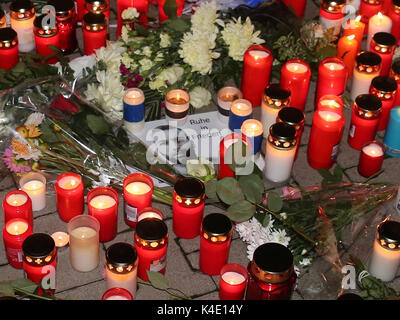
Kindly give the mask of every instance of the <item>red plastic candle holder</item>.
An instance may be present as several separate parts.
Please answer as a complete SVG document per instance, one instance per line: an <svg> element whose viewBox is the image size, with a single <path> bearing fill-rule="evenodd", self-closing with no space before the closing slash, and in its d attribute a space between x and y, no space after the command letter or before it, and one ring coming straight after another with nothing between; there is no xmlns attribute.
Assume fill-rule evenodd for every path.
<svg viewBox="0 0 400 320"><path fill-rule="evenodd" d="M288 60L284 65L281 70L281 75L280 84L281 88L287 90L291 93L290 102L289 106L304 111L309 89L309 87L311 76L311 70L309 66L305 61L298 59Z"/></svg>
<svg viewBox="0 0 400 320"><path fill-rule="evenodd" d="M220 300L243 300L248 279L248 273L246 268L241 265L232 263L227 265L223 266L220 272L219 291L219 296Z"/></svg>
<svg viewBox="0 0 400 320"><path fill-rule="evenodd" d="M109 289L103 294L102 299L103 300L134 300L132 294L127 290L123 288L112 288L110 289Z"/></svg>
<svg viewBox="0 0 400 320"><path fill-rule="evenodd" d="M137 251L139 261L138 268L138 277L145 281L149 281L148 276L146 271L160 272L161 274L165 274L168 242L168 229L166 224L162 220L151 218L145 218L137 223L137 224L134 236L135 247Z"/></svg>
<svg viewBox="0 0 400 320"><path fill-rule="evenodd" d="M368 23L370 18L375 15L383 9L383 4L384 0L361 0L359 11L359 13L362 17L361 21L366 25L365 32L366 34L368 30Z"/></svg>
<svg viewBox="0 0 400 320"><path fill-rule="evenodd" d="M267 243L258 247L253 254L253 259L248 266L249 277L246 294L246 300L290 300L292 294L294 289L297 277L293 263L293 256L290 250L281 244L275 243Z"/></svg>
<svg viewBox="0 0 400 320"><path fill-rule="evenodd" d="M365 177L369 177L375 174L381 169L384 158L385 152L385 148L383 144L377 141L371 141L364 144L361 150L359 162L358 167L358 171L361 175Z"/></svg>
<svg viewBox="0 0 400 320"><path fill-rule="evenodd" d="M391 33L396 39L397 43L400 39L400 0L392 0L392 5L388 11L387 14L392 21L392 26Z"/></svg>
<svg viewBox="0 0 400 320"><path fill-rule="evenodd" d="M18 47L18 42L17 33L13 29L9 28L1 28L0 31L0 69L7 70L15 66L19 62Z"/></svg>
<svg viewBox="0 0 400 320"><path fill-rule="evenodd" d="M139 212L137 216L137 220L138 222L143 219L148 218L153 218L161 220L165 219L164 218L164 216L162 212L158 209L151 207L147 207L149 208L145 208Z"/></svg>
<svg viewBox="0 0 400 320"><path fill-rule="evenodd" d="M110 11L109 0L85 0L84 7L84 14L86 14L90 12L97 14L101 13L105 15L105 18L107 22L109 21L110 13Z"/></svg>
<svg viewBox="0 0 400 320"><path fill-rule="evenodd" d="M57 210L61 219L65 222L69 222L75 216L83 214L84 210L84 185L81 176L75 173L69 172L68 173L64 173L58 176L55 186L56 198Z"/></svg>
<svg viewBox="0 0 400 320"><path fill-rule="evenodd" d="M357 150L361 150L362 146L369 141L374 140L376 134L377 128L381 114L382 107L382 103L379 98L373 95L369 94L364 94L358 96L355 101L352 110L351 123L348 138L348 142L351 147Z"/></svg>
<svg viewBox="0 0 400 320"><path fill-rule="evenodd" d="M349 36L354 35L358 43L357 50L357 52L359 52L361 47L364 35L365 29L365 24L361 21L362 17L363 16L359 15L354 19L351 19L346 21L345 26L344 24L343 36Z"/></svg>
<svg viewBox="0 0 400 320"><path fill-rule="evenodd" d="M329 94L321 97L318 102L317 106L317 110L334 110L339 113L343 113L344 106L343 99L339 96Z"/></svg>
<svg viewBox="0 0 400 320"><path fill-rule="evenodd" d="M376 53L382 58L380 75L384 76L388 75L390 70L393 58L394 53L396 48L396 41L395 37L391 34L386 32L377 32L373 37L371 41L370 47L370 51Z"/></svg>
<svg viewBox="0 0 400 320"><path fill-rule="evenodd" d="M22 250L22 245L25 239L33 233L33 229L25 219L19 218L15 218L8 221L5 225L3 231L3 236L4 246L8 262L9 262L11 266L17 269L23 269Z"/></svg>
<svg viewBox="0 0 400 320"><path fill-rule="evenodd" d="M113 189L109 187L98 187L88 192L87 196L88 210L89 214L98 220L100 225L99 238L99 242L106 242L110 241L115 238L117 233L118 215L118 203L119 197L117 192Z"/></svg>
<svg viewBox="0 0 400 320"><path fill-rule="evenodd" d="M205 187L203 182L195 178L186 177L178 180L174 186L173 197L173 230L176 236L185 239L191 239L199 236L201 227L205 202Z"/></svg>
<svg viewBox="0 0 400 320"><path fill-rule="evenodd" d="M343 0L322 0L320 8L320 23L323 29L325 30L333 28L333 34L337 36L340 34L342 23L344 16L343 9L347 1Z"/></svg>
<svg viewBox="0 0 400 320"><path fill-rule="evenodd" d="M121 30L123 25L122 12L126 9L130 7L135 7L140 14L139 18L138 19L141 24L146 24L148 20L146 14L144 13L148 12L149 3L148 0L117 0L117 37L121 36Z"/></svg>
<svg viewBox="0 0 400 320"><path fill-rule="evenodd" d="M107 22L104 14L102 13L97 14L90 12L85 14L83 18L83 27L84 47L85 55L90 55L94 53L98 49L106 46L107 34Z"/></svg>
<svg viewBox="0 0 400 320"><path fill-rule="evenodd" d="M4 222L6 223L10 220L16 218L21 218L27 221L33 229L33 219L32 206L32 202L30 198L27 193L21 190L15 190L10 192L5 196L3 200Z"/></svg>
<svg viewBox="0 0 400 320"><path fill-rule="evenodd" d="M273 60L272 52L267 47L260 45L251 45L246 51L244 55L242 75L241 86L241 90L243 94L243 98L250 101L253 107L257 107L261 105L262 98L264 90L270 81L270 77Z"/></svg>
<svg viewBox="0 0 400 320"><path fill-rule="evenodd" d="M164 9L165 0L158 0L158 4L159 20L160 23L168 19L168 16L165 14ZM184 0L176 0L177 10L177 16L181 16L182 14L185 2Z"/></svg>
<svg viewBox="0 0 400 320"><path fill-rule="evenodd" d="M200 247L199 262L200 268L205 274L212 275L219 275L222 268L228 261L230 245L232 236L232 222L226 215L218 213L212 213L203 218L200 239Z"/></svg>
<svg viewBox="0 0 400 320"><path fill-rule="evenodd" d="M37 16L34 22L34 32L36 48L36 52L42 56L45 60L49 55L53 55L56 53L48 46L53 46L59 49L60 45L60 35L56 24L54 29L52 29L49 26L43 27L42 22L46 15ZM58 60L56 56L49 58L46 61L47 64L52 64L57 63Z"/></svg>
<svg viewBox="0 0 400 320"><path fill-rule="evenodd" d="M124 217L125 223L129 226L133 228L136 226L137 220L137 214L142 210L147 207L151 207L152 200L152 196L154 185L152 178L150 176L143 173L137 173L139 172L128 175L123 182L123 191L125 203L124 208Z"/></svg>
<svg viewBox="0 0 400 320"><path fill-rule="evenodd" d="M394 106L399 106L400 104L400 60L396 61L395 61L392 66L389 75L389 77L394 79L397 83L397 89L398 87L395 97Z"/></svg>
<svg viewBox="0 0 400 320"><path fill-rule="evenodd" d="M85 0L74 0L75 10L76 15L77 19L77 21L82 21L83 17L85 13Z"/></svg>

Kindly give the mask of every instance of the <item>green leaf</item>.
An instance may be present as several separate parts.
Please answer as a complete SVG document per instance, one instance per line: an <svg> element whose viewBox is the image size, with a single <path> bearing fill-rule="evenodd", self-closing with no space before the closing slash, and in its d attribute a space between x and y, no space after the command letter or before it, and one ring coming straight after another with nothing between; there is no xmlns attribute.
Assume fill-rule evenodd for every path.
<svg viewBox="0 0 400 320"><path fill-rule="evenodd" d="M343 177L343 172L342 168L338 165L336 165L336 167L334 169L334 176L336 181L337 179L337 183L340 183L342 181Z"/></svg>
<svg viewBox="0 0 400 320"><path fill-rule="evenodd" d="M237 222L243 222L248 220L254 215L256 211L256 207L248 201L246 200L241 200L234 203L227 210L227 215L232 221Z"/></svg>
<svg viewBox="0 0 400 320"><path fill-rule="evenodd" d="M333 177L329 170L328 170L324 168L323 169L319 169L317 170L320 175L326 180L332 180Z"/></svg>
<svg viewBox="0 0 400 320"><path fill-rule="evenodd" d="M217 181L217 184L216 189L218 197L226 204L231 205L237 201L240 200L244 199L244 196L239 184L238 181L231 177L227 177Z"/></svg>
<svg viewBox="0 0 400 320"><path fill-rule="evenodd" d="M139 36L147 37L149 35L149 31L144 27L137 23L135 23L134 26L135 31L137 31Z"/></svg>
<svg viewBox="0 0 400 320"><path fill-rule="evenodd" d="M263 181L258 175L252 174L251 175L245 176L240 176L239 178L239 182L240 186L242 189L247 200L255 204L261 202L264 192L264 185Z"/></svg>
<svg viewBox="0 0 400 320"><path fill-rule="evenodd" d="M6 281L4 282L0 282L0 296L15 296L14 290L12 285L10 281Z"/></svg>
<svg viewBox="0 0 400 320"><path fill-rule="evenodd" d="M166 21L168 28L169 28L177 32L184 33L190 29L190 23L186 20L178 18L174 19L170 19L166 20Z"/></svg>
<svg viewBox="0 0 400 320"><path fill-rule="evenodd" d="M170 19L176 18L177 16L177 5L176 0L166 0L163 7L164 11L164 12L168 17Z"/></svg>
<svg viewBox="0 0 400 320"><path fill-rule="evenodd" d="M13 281L12 280L11 284L13 288L22 289L30 293L34 293L38 287L38 285L32 281L27 279L18 279Z"/></svg>
<svg viewBox="0 0 400 320"><path fill-rule="evenodd" d="M90 114L88 114L86 118L87 122L88 125L93 134L99 135L106 134L109 132L109 128L107 123L104 119L103 117Z"/></svg>
<svg viewBox="0 0 400 320"><path fill-rule="evenodd" d="M272 211L273 212L280 212L283 206L283 201L282 199L277 193L273 192L269 192L268 195L267 203L268 209Z"/></svg>
<svg viewBox="0 0 400 320"><path fill-rule="evenodd" d="M263 227L267 227L269 225L270 219L270 215L264 212L256 212L254 216L260 223Z"/></svg>
<svg viewBox="0 0 400 320"><path fill-rule="evenodd" d="M147 276L148 274L149 281L154 288L162 290L167 290L169 287L168 281L164 275L158 272L150 271L151 270L146 270Z"/></svg>
<svg viewBox="0 0 400 320"><path fill-rule="evenodd" d="M252 173L254 168L254 164L251 159L252 153L246 144L242 141L238 141L230 145L226 151L224 160L235 174L248 175Z"/></svg>
<svg viewBox="0 0 400 320"><path fill-rule="evenodd" d="M207 197L207 198L216 200L217 198L218 200L217 193L217 180L210 180L205 183L205 193Z"/></svg>

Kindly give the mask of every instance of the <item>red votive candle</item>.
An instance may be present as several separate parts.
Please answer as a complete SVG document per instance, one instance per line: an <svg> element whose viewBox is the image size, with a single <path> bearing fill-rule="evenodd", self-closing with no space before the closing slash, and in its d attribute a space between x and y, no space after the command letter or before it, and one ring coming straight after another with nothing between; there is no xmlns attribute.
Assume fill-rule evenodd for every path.
<svg viewBox="0 0 400 320"><path fill-rule="evenodd" d="M392 0L392 5L390 9L388 10L387 14L392 21L392 26L391 33L396 39L397 43L400 39L400 0Z"/></svg>
<svg viewBox="0 0 400 320"><path fill-rule="evenodd" d="M84 14L91 12L97 14L103 13L104 15L108 25L108 23L110 15L110 7L108 1L109 0L85 0L84 7Z"/></svg>
<svg viewBox="0 0 400 320"><path fill-rule="evenodd" d="M323 30L333 29L333 35L338 36L340 33L344 16L343 9L347 1L343 0L322 0L320 8L320 12L319 21L322 26Z"/></svg>
<svg viewBox="0 0 400 320"><path fill-rule="evenodd" d="M49 290L54 293L56 286L56 275L57 251L54 240L50 235L42 233L34 233L25 239L22 246L23 254L23 266L27 279L31 280L39 285L39 294L43 294L45 290Z"/></svg>
<svg viewBox="0 0 400 320"><path fill-rule="evenodd" d="M165 14L164 9L165 0L158 0L158 4L159 20L160 23L168 19L168 16ZM176 0L177 10L177 16L181 16L182 14L185 2L184 0Z"/></svg>
<svg viewBox="0 0 400 320"><path fill-rule="evenodd" d="M117 234L118 212L118 193L113 189L109 187L98 187L88 192L87 196L88 210L89 214L98 220L100 224L99 239L100 242L106 242L110 241L115 238Z"/></svg>
<svg viewBox="0 0 400 320"><path fill-rule="evenodd" d="M331 94L333 95L342 96L345 90L348 73L347 67L342 59L335 57L328 57L322 61L319 65L318 78L316 94L315 99L315 105L323 95Z"/></svg>
<svg viewBox="0 0 400 320"><path fill-rule="evenodd" d="M163 220L164 216L162 212L156 208L148 207L149 208L145 208L138 213L137 218L137 222L146 218L153 218L161 220Z"/></svg>
<svg viewBox="0 0 400 320"><path fill-rule="evenodd" d="M368 23L370 18L375 15L379 12L382 11L383 5L383 0L361 0L360 6L359 13L362 17L361 21L366 25L365 31L363 32L367 33L368 29Z"/></svg>
<svg viewBox="0 0 400 320"><path fill-rule="evenodd" d="M84 49L85 55L90 55L94 53L98 49L106 46L107 34L107 25L105 15L102 13L97 14L90 12L85 14L83 18L83 29L84 45Z"/></svg>
<svg viewBox="0 0 400 320"><path fill-rule="evenodd" d="M112 288L110 289L109 289L103 294L102 299L103 300L134 300L132 294L127 290L123 288Z"/></svg>
<svg viewBox="0 0 400 320"><path fill-rule="evenodd" d="M85 13L85 0L74 0L75 4L75 10L77 18L77 21L82 21L82 19Z"/></svg>
<svg viewBox="0 0 400 320"><path fill-rule="evenodd" d="M281 88L291 92L291 94L289 106L304 111L305 106L308 94L310 80L311 78L311 70L309 66L305 61L298 59L288 60L284 65L281 70L281 75L280 84Z"/></svg>
<svg viewBox="0 0 400 320"><path fill-rule="evenodd" d="M349 36L354 35L358 43L357 50L357 52L359 52L362 44L363 36L364 38L365 24L360 20L362 19L361 15L358 15L355 19L351 19L349 20L345 23L343 32L343 36Z"/></svg>
<svg viewBox="0 0 400 320"><path fill-rule="evenodd" d="M134 236L135 247L137 251L139 264L138 265L138 277L145 281L149 281L148 276L146 271L160 272L161 274L165 274L168 242L168 229L166 224L161 220L153 218L145 218L137 223Z"/></svg>
<svg viewBox="0 0 400 320"><path fill-rule="evenodd" d="M15 66L19 62L18 49L18 42L17 33L13 29L9 28L1 28L0 31L0 69L7 70Z"/></svg>
<svg viewBox="0 0 400 320"><path fill-rule="evenodd" d="M391 34L386 32L377 32L373 37L371 41L370 47L370 51L375 53L379 55L382 60L382 64L381 68L380 75L384 76L388 75L390 70L393 58L394 52L396 48L396 41L395 37Z"/></svg>
<svg viewBox="0 0 400 320"><path fill-rule="evenodd" d="M373 95L369 94L362 94L357 97L352 108L352 112L351 123L348 138L348 142L351 147L357 150L361 150L362 146L369 141L374 140L376 134L377 128L381 114L382 103L379 98Z"/></svg>
<svg viewBox="0 0 400 320"><path fill-rule="evenodd" d="M394 106L399 106L400 104L400 60L398 60L394 62L391 68L389 75L389 77L394 79L396 81L397 85L397 91L395 97Z"/></svg>
<svg viewBox="0 0 400 320"><path fill-rule="evenodd" d="M395 96L397 91L397 82L393 79L389 77L383 76L378 76L373 79L371 83L370 90L370 94L377 96L381 100L382 104L382 110L377 129L379 131L386 130L387 125L389 121L391 109L394 107Z"/></svg>
<svg viewBox="0 0 400 320"><path fill-rule="evenodd" d="M126 9L130 7L135 7L140 14L139 18L138 18L140 22L147 22L147 17L145 13L148 12L148 7L149 5L148 0L117 0L117 37L121 36L121 30L123 25L122 12Z"/></svg>
<svg viewBox="0 0 400 320"><path fill-rule="evenodd" d="M260 45L251 45L246 51L244 55L241 84L241 90L243 94L243 98L250 101L253 107L257 107L261 105L264 90L270 81L270 77L273 60L272 52L267 47Z"/></svg>
<svg viewBox="0 0 400 320"><path fill-rule="evenodd" d="M151 207L153 189L154 185L152 178L144 173L140 173L136 172L129 175L124 179L123 184L123 191L125 203L124 208L124 217L125 223L129 226L133 228L136 226L138 212L139 212L145 208Z"/></svg>
<svg viewBox="0 0 400 320"><path fill-rule="evenodd" d="M30 198L27 193L21 190L15 190L8 193L3 200L4 222L6 223L10 220L16 218L21 218L25 220L29 223L30 227L33 228L33 219L32 206L32 202Z"/></svg>
<svg viewBox="0 0 400 320"><path fill-rule="evenodd" d="M7 221L3 230L3 236L4 246L8 262L9 262L11 266L17 269L23 269L22 250L22 245L25 239L33 233L33 229L25 219L17 218Z"/></svg>
<svg viewBox="0 0 400 320"><path fill-rule="evenodd" d="M64 173L58 176L55 186L56 198L57 210L61 219L65 222L69 222L75 216L83 214L84 210L84 187L83 182L81 176L75 173L70 172Z"/></svg>
<svg viewBox="0 0 400 320"><path fill-rule="evenodd" d="M48 46L53 46L59 49L60 45L60 37L57 25L52 29L48 26L43 27L42 22L46 15L40 15L35 18L34 25L34 32L35 38L36 52L46 59L50 55L54 55L55 51ZM46 64L52 64L57 63L58 60L57 57L53 57L46 60Z"/></svg>
<svg viewBox="0 0 400 320"><path fill-rule="evenodd" d="M307 0L291 0L290 3L290 5L295 13L298 17L304 17L306 6Z"/></svg>
<svg viewBox="0 0 400 320"><path fill-rule="evenodd" d="M335 110L340 113L343 113L343 105L344 107L343 99L339 96L329 94L321 97L318 102L317 106L317 110Z"/></svg>
<svg viewBox="0 0 400 320"><path fill-rule="evenodd" d="M185 177L178 180L174 186L173 197L173 231L179 238L190 239L197 237L200 233L201 225L205 202L205 187L203 182L198 179L190 177Z"/></svg>
<svg viewBox="0 0 400 320"><path fill-rule="evenodd" d="M372 141L365 143L361 150L358 168L358 172L365 177L369 177L376 173L381 169L384 157L385 151L385 147L380 142L376 141Z"/></svg>
<svg viewBox="0 0 400 320"><path fill-rule="evenodd" d="M254 252L253 259L248 266L249 277L246 294L246 300L290 300L292 294L294 289L297 277L294 267L294 260L291 251L286 247L277 243L267 243L258 247Z"/></svg>
<svg viewBox="0 0 400 320"><path fill-rule="evenodd" d="M325 109L319 110L318 108L314 113L307 153L308 155L308 161L311 167L315 169L323 169L321 168L329 169L336 160L339 149L339 145L342 137L345 121L343 114L333 107L331 110Z"/></svg>
<svg viewBox="0 0 400 320"><path fill-rule="evenodd" d="M220 285L219 292L219 296L220 300L243 300L244 295L247 284L248 277L248 273L246 269L242 265L231 263L233 264L228 264L222 267L220 274L220 278L219 285Z"/></svg>
<svg viewBox="0 0 400 320"><path fill-rule="evenodd" d="M210 275L219 275L222 268L228 261L230 245L232 236L232 222L226 215L218 213L212 213L203 218L200 239L200 243L199 266L203 273Z"/></svg>

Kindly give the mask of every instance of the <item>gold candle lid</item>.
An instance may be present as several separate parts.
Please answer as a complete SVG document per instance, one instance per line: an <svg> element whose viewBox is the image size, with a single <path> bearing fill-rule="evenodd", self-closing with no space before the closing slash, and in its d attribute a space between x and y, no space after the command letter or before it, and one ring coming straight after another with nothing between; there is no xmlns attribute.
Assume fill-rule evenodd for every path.
<svg viewBox="0 0 400 320"><path fill-rule="evenodd" d="M18 40L17 33L11 28L6 27L8 28L1 28L0 31L0 49L7 49L12 48L18 45Z"/></svg>
<svg viewBox="0 0 400 320"><path fill-rule="evenodd" d="M75 5L73 1L71 0L50 0L46 3L49 5L55 6L54 7L56 11L56 16L57 20L65 20L70 18L74 16L75 10Z"/></svg>
<svg viewBox="0 0 400 320"><path fill-rule="evenodd" d="M106 26L106 19L104 14L102 13L97 14L92 12L88 12L90 13L85 14L83 18L83 25L85 30L95 32L99 32L105 30Z"/></svg>
<svg viewBox="0 0 400 320"><path fill-rule="evenodd" d="M392 78L385 76L379 76L377 77L376 77L372 80L370 89L370 93L378 97L379 99L384 100L389 100L393 98L396 93L397 89L397 82Z"/></svg>
<svg viewBox="0 0 400 320"><path fill-rule="evenodd" d="M323 0L321 4L322 9L330 13L342 13L342 11L345 5L346 1L344 0Z"/></svg>
<svg viewBox="0 0 400 320"><path fill-rule="evenodd" d="M86 0L85 3L85 8L90 12L92 12L98 14L107 11L108 7L107 2L106 0Z"/></svg>
<svg viewBox="0 0 400 320"><path fill-rule="evenodd" d="M282 108L286 106L289 106L290 102L290 91L282 89L279 84L275 83L276 84L271 84L267 87L266 87L264 91L263 100L269 105L274 108Z"/></svg>
<svg viewBox="0 0 400 320"><path fill-rule="evenodd" d="M376 96L371 94L362 94L358 96L357 97L354 103L355 109L357 113L358 116L365 119L374 119L378 118L381 112L382 104L381 100Z"/></svg>
<svg viewBox="0 0 400 320"><path fill-rule="evenodd" d="M25 239L22 246L23 256L24 261L30 265L35 266L41 266L46 265L50 263L55 259L56 255L56 248L54 240L50 235L42 233L36 233L31 235Z"/></svg>
<svg viewBox="0 0 400 320"><path fill-rule="evenodd" d="M55 28L53 29L48 25L43 26L42 21L43 23L43 19L48 15L43 14L36 17L34 21L34 30L35 34L41 37L51 37L57 34L58 33L58 29L57 24L55 24Z"/></svg>
<svg viewBox="0 0 400 320"><path fill-rule="evenodd" d="M377 32L373 37L371 41L371 45L374 50L380 53L385 54L393 53L396 48L396 39L391 33L383 32Z"/></svg>
<svg viewBox="0 0 400 320"><path fill-rule="evenodd" d="M291 149L295 147L297 143L296 132L295 128L291 125L282 122L278 122L273 125L269 128L268 142L272 144L275 148L282 149Z"/></svg>
<svg viewBox="0 0 400 320"><path fill-rule="evenodd" d="M203 219L202 224L202 236L207 240L213 243L220 243L225 242L230 239L231 234L232 230L232 223L230 219L226 215L218 213L213 213L208 215Z"/></svg>
<svg viewBox="0 0 400 320"><path fill-rule="evenodd" d="M120 242L112 245L107 249L106 254L106 264L108 269L113 272L119 274L125 274L131 272L137 265L138 260L137 252L135 248L131 245L127 243Z"/></svg>
<svg viewBox="0 0 400 320"><path fill-rule="evenodd" d="M385 220L379 226L378 225L376 238L380 245L386 249L391 250L396 250L396 251L400 250L400 222L396 221L389 220Z"/></svg>
<svg viewBox="0 0 400 320"><path fill-rule="evenodd" d="M376 73L380 71L382 59L379 55L373 52L367 51L362 51L357 55L356 60L356 68L359 72L368 73L368 74L372 73Z"/></svg>
<svg viewBox="0 0 400 320"><path fill-rule="evenodd" d="M166 245L168 241L168 230L167 226L164 221L157 218L146 218L139 221L136 226L135 233L135 242L136 244L148 249L158 249Z"/></svg>
<svg viewBox="0 0 400 320"><path fill-rule="evenodd" d="M29 0L17 0L13 2L12 2L10 6L10 15L11 19L22 20L26 20L31 18L35 16L35 11L33 3Z"/></svg>

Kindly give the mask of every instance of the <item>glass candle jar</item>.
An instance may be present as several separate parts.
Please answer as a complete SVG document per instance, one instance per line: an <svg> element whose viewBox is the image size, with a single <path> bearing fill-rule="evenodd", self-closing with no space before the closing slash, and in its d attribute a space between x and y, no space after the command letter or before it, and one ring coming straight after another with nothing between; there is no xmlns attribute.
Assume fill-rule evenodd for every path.
<svg viewBox="0 0 400 320"><path fill-rule="evenodd" d="M105 15L102 13L97 14L90 12L85 14L83 18L83 27L84 45L84 49L85 55L90 55L94 53L98 49L106 46L107 34L107 27Z"/></svg>
<svg viewBox="0 0 400 320"><path fill-rule="evenodd" d="M123 100L124 112L123 116L124 122L124 126L128 131L132 133L136 133L140 131L144 128L145 120L145 97L144 93L141 89L137 88L131 88L127 90L126 89Z"/></svg>
<svg viewBox="0 0 400 320"><path fill-rule="evenodd" d="M81 176L75 173L70 172L59 175L55 184L57 210L61 219L65 222L69 222L75 216L83 214L84 210L84 185Z"/></svg>
<svg viewBox="0 0 400 320"><path fill-rule="evenodd" d="M220 272L219 289L219 296L220 300L243 300L244 295L247 284L248 277L248 273L245 267L241 265L232 263L233 264L227 264L223 266Z"/></svg>
<svg viewBox="0 0 400 320"><path fill-rule="evenodd" d="M129 291L123 288L112 288L110 289L109 289L103 294L102 299L103 300L134 300L133 297Z"/></svg>
<svg viewBox="0 0 400 320"><path fill-rule="evenodd" d="M261 122L263 123L264 131L263 133L264 137L268 137L270 127L276 123L277 115L281 109L290 105L290 98L291 94L290 91L285 90L281 88L279 84L272 84L265 88L262 101L261 118Z"/></svg>
<svg viewBox="0 0 400 320"><path fill-rule="evenodd" d="M18 48L18 40L17 33L13 29L9 28L1 28L0 31L0 69L7 70L14 67L19 61Z"/></svg>
<svg viewBox="0 0 400 320"><path fill-rule="evenodd" d="M357 55L356 60L355 67L353 71L353 79L351 89L350 97L353 102L360 94L368 94L372 80L380 74L382 60L378 54L372 52L366 51L362 51Z"/></svg>
<svg viewBox="0 0 400 320"><path fill-rule="evenodd" d="M286 247L277 243L267 243L258 247L254 252L253 259L248 265L249 279L246 294L246 300L288 300L290 299L294 289L297 276L294 269L293 256L290 250Z"/></svg>
<svg viewBox="0 0 400 320"><path fill-rule="evenodd" d="M399 106L392 109L390 113L390 119L387 128L385 132L384 142L386 150L386 154L390 155L392 157L400 157L400 106Z"/></svg>
<svg viewBox="0 0 400 320"><path fill-rule="evenodd" d="M370 47L370 51L376 53L381 57L382 61L382 66L381 70L380 75L384 76L388 76L390 70L395 49L396 49L396 41L395 37L391 34L387 32L378 32L373 36Z"/></svg>
<svg viewBox="0 0 400 320"><path fill-rule="evenodd" d="M136 229L134 235L135 247L137 251L139 261L138 268L138 277L144 281L148 281L147 270L164 274L166 270L168 239L168 229L166 224L161 220L154 218L145 218L137 223Z"/></svg>
<svg viewBox="0 0 400 320"><path fill-rule="evenodd" d="M400 0L391 0L392 4L390 8L387 13L387 14L392 21L392 28L390 33L396 38L396 44L400 39Z"/></svg>
<svg viewBox="0 0 400 320"><path fill-rule="evenodd" d="M243 96L241 92L238 88L234 87L231 87L227 86L229 87L224 87L218 91L218 117L220 121L227 125L229 120L229 116L230 110L232 104L234 100L242 99Z"/></svg>
<svg viewBox="0 0 400 320"><path fill-rule="evenodd" d="M19 269L23 269L22 250L22 245L25 239L33 233L33 229L25 219L19 218L13 218L5 223L3 231L3 239L6 256L8 261L13 268Z"/></svg>
<svg viewBox="0 0 400 320"><path fill-rule="evenodd" d="M3 205L4 219L5 224L10 220L14 218L21 218L26 220L33 229L33 219L32 206L32 202L30 198L27 193L21 190L15 190L10 192L4 197L2 205Z"/></svg>
<svg viewBox="0 0 400 320"><path fill-rule="evenodd" d="M380 142L376 141L369 141L364 144L361 149L360 157L358 167L358 171L361 175L365 177L369 177L377 173L381 169L384 158L385 152L385 147Z"/></svg>
<svg viewBox="0 0 400 320"><path fill-rule="evenodd" d="M35 11L33 3L29 0L16 0L11 3L10 8L10 17L11 27L18 35L18 50L21 52L29 52L35 49L34 29Z"/></svg>
<svg viewBox="0 0 400 320"><path fill-rule="evenodd" d="M290 178L295 157L297 144L296 131L294 127L288 124L280 122L281 123L276 123L270 127L269 134L267 140L265 156L265 162L264 175L267 180L271 182L280 184L285 182Z"/></svg>
<svg viewBox="0 0 400 320"><path fill-rule="evenodd" d="M70 259L72 267L79 272L88 272L94 270L99 265L100 259L99 232L100 228L100 224L98 220L92 216L88 215L79 215L70 220L67 227L70 238Z"/></svg>
<svg viewBox="0 0 400 320"><path fill-rule="evenodd" d="M232 222L226 215L218 213L212 213L203 218L201 229L200 243L199 266L203 273L210 275L219 275L222 268L227 263L229 256L229 252L232 235Z"/></svg>
<svg viewBox="0 0 400 320"><path fill-rule="evenodd" d="M376 236L373 247L373 250L369 265L369 273L373 276L385 282L392 281L396 276L400 263L400 221L385 220L378 226Z"/></svg>
<svg viewBox="0 0 400 320"><path fill-rule="evenodd" d="M119 242L111 245L106 252L106 281L107 289L116 288L123 288L129 291L133 298L134 296L135 298L137 285L137 278L138 256L135 248L131 244Z"/></svg>
<svg viewBox="0 0 400 320"><path fill-rule="evenodd" d="M176 236L185 239L192 239L198 236L199 237L205 202L205 185L201 180L190 177L185 177L178 180L174 186L173 195L173 230Z"/></svg>
<svg viewBox="0 0 400 320"><path fill-rule="evenodd" d="M76 17L74 1L70 0L48 0L47 4L55 7L56 13L56 20L60 35L60 50L65 54L70 54L74 52L77 48L76 27L77 18Z"/></svg>
<svg viewBox="0 0 400 320"><path fill-rule="evenodd" d="M38 172L30 172L23 175L20 180L19 183L21 190L25 191L29 196L32 202L32 211L40 211L46 207L46 179L44 175Z"/></svg>
<svg viewBox="0 0 400 320"><path fill-rule="evenodd" d="M100 227L99 234L99 238L100 242L107 242L112 240L116 237L117 233L118 217L118 208L119 196L117 192L113 189L109 187L97 187L97 188L90 190L87 195L88 210L89 214L98 220Z"/></svg>
<svg viewBox="0 0 400 320"><path fill-rule="evenodd" d="M352 110L351 123L349 131L348 140L349 145L353 148L357 150L361 150L362 146L369 141L374 140L377 130L377 128L381 114L382 107L382 103L379 98L373 95L369 94L364 94L358 96L355 101Z"/></svg>
<svg viewBox="0 0 400 320"><path fill-rule="evenodd" d="M57 57L48 57L51 55L55 55L55 52L48 46L53 46L59 49L60 45L60 37L57 24L53 30L49 25L43 26L43 19L46 18L46 15L41 15L36 17L34 21L34 34L35 38L36 52L41 55L45 60L46 58L46 63L49 64L57 63L58 60Z"/></svg>
<svg viewBox="0 0 400 320"><path fill-rule="evenodd" d="M185 125L189 111L190 97L186 91L178 89L174 89L169 91L166 95L165 106L166 120L170 123L180 126Z"/></svg>
<svg viewBox="0 0 400 320"><path fill-rule="evenodd" d="M380 99L382 103L382 110L377 129L379 131L385 130L387 126L389 119L391 110L394 106L395 97L397 90L397 82L393 79L389 77L385 76L378 76L372 80L370 88L370 94L374 95Z"/></svg>
<svg viewBox="0 0 400 320"><path fill-rule="evenodd" d="M22 246L23 256L23 268L28 279L39 285L39 294L43 293L43 290L50 290L50 292L54 292L56 287L56 275L57 251L54 240L50 235L42 233L34 233L26 238L23 242Z"/></svg>
<svg viewBox="0 0 400 320"><path fill-rule="evenodd" d="M243 135L245 135L250 142L252 146L252 150L254 155L257 155L260 151L263 138L263 126L261 122L257 120L253 119L249 119L244 121L241 127L241 131Z"/></svg>
<svg viewBox="0 0 400 320"><path fill-rule="evenodd" d="M231 131L240 130L241 127L244 122L252 117L252 111L253 113L251 102L245 99L239 99L232 102L229 115L229 119L228 126Z"/></svg>
<svg viewBox="0 0 400 320"><path fill-rule="evenodd" d="M346 0L334 0L336 1L328 0L323 0L321 4L320 9L319 21L322 26L323 30L325 30L333 28L333 35L338 36L340 33L344 16L343 10L346 3Z"/></svg>
<svg viewBox="0 0 400 320"><path fill-rule="evenodd" d="M144 173L140 173L136 172L129 175L124 179L123 184L123 191L125 203L124 208L124 219L126 224L132 228L136 227L137 217L138 213L145 208L151 207L152 200L152 196L154 185L152 178Z"/></svg>
<svg viewBox="0 0 400 320"><path fill-rule="evenodd" d="M158 209L150 207L146 208L145 208L139 212L137 216L137 220L138 222L146 218L153 218L161 220L163 220L164 216L162 212Z"/></svg>

